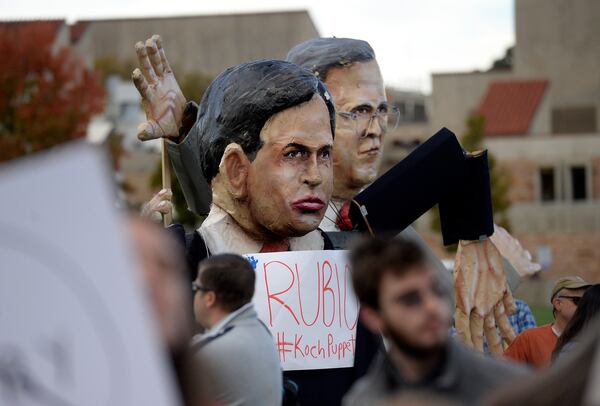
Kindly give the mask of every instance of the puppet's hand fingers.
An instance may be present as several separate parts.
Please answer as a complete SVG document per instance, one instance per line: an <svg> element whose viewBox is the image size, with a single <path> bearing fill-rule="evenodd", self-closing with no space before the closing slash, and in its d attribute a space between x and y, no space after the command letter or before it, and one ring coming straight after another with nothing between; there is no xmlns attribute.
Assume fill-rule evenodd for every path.
<svg viewBox="0 0 600 406"><path fill-rule="evenodd" d="M152 36L152 38L156 45L161 62L164 72L165 73L172 73L172 70L166 56L164 49L162 45L162 38L158 35L156 34Z"/></svg>
<svg viewBox="0 0 600 406"><path fill-rule="evenodd" d="M502 341L496 326L494 314L490 313L484 317L484 325L485 335L489 350L492 354L497 355L502 355L503 351Z"/></svg>
<svg viewBox="0 0 600 406"><path fill-rule="evenodd" d="M471 329L469 317L464 311L459 308L456 308L454 317L455 323L455 327L458 338L467 346L472 347L473 345L471 338Z"/></svg>
<svg viewBox="0 0 600 406"><path fill-rule="evenodd" d="M172 197L172 193L170 189L162 189L161 191L154 195L152 199L143 206L141 214L143 218L144 217L149 218L155 220L160 220L162 214L167 214L172 212L173 206L171 201Z"/></svg>
<svg viewBox="0 0 600 406"><path fill-rule="evenodd" d="M135 44L135 48L138 59L138 62L145 78L149 84L155 84L158 82L158 78L150 61L145 43L139 41Z"/></svg>
<svg viewBox="0 0 600 406"><path fill-rule="evenodd" d="M135 86L138 91L143 99L147 100L151 99L151 90L149 87L148 82L143 74L139 68L136 68L132 74L132 78Z"/></svg>
<svg viewBox="0 0 600 406"><path fill-rule="evenodd" d="M503 297L503 302L505 310L506 315L512 315L516 313L517 309L516 305L515 304L513 296L510 290L510 288L507 284L506 290Z"/></svg>
<svg viewBox="0 0 600 406"><path fill-rule="evenodd" d="M479 351L483 353L483 344L484 326L483 324L484 320L483 316L482 316L475 311L472 311L470 317L470 322L471 338L474 348Z"/></svg>
<svg viewBox="0 0 600 406"><path fill-rule="evenodd" d="M142 140L153 139L163 137L174 139L178 139L186 103L185 98L166 59L159 35L155 35L144 42L136 42L136 51L141 69L136 69L132 76L134 83L142 98L142 102L146 114L147 122L141 125L138 131L138 138Z"/></svg>
<svg viewBox="0 0 600 406"><path fill-rule="evenodd" d="M516 336L512 327L507 317L503 302L499 302L494 308L494 316L501 335L504 340L507 344L511 344L515 337Z"/></svg>
<svg viewBox="0 0 600 406"><path fill-rule="evenodd" d="M154 72L158 79L162 78L164 73L164 69L156 42L154 37L153 37L146 40L145 45L147 54Z"/></svg>
<svg viewBox="0 0 600 406"><path fill-rule="evenodd" d="M137 135L138 139L142 141L146 141L160 138L164 136L164 133L158 124L154 120L150 120L140 124L137 129Z"/></svg>

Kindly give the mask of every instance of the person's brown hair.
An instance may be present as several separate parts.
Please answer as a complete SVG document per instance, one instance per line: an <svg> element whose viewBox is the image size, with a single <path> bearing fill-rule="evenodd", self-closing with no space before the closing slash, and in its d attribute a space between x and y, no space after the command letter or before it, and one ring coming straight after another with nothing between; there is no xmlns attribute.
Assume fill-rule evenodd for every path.
<svg viewBox="0 0 600 406"><path fill-rule="evenodd" d="M379 286L384 273L390 273L400 276L416 266L424 264L426 260L424 252L416 243L400 238L388 240L376 238L365 238L355 245L350 254L350 259L352 270L352 278L354 289L361 304L377 309L379 308Z"/></svg>
<svg viewBox="0 0 600 406"><path fill-rule="evenodd" d="M246 258L233 254L220 254L209 257L201 262L198 269L199 281L202 287L215 293L218 305L224 310L232 312L238 309L251 301L254 293L255 283L255 272Z"/></svg>

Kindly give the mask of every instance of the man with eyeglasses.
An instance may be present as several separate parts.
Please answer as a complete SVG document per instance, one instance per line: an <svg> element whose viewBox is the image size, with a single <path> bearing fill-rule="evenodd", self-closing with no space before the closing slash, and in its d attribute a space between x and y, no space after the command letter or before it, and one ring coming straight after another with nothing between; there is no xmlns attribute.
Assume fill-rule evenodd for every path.
<svg viewBox="0 0 600 406"><path fill-rule="evenodd" d="M559 279L553 287L550 301L552 305L553 309L554 322L535 328L527 330L520 334L506 350L503 355L518 362L526 363L536 368L542 368L550 365L552 353L556 345L558 338L575 312L579 301L587 289L591 284L577 276L567 276Z"/></svg>
<svg viewBox="0 0 600 406"><path fill-rule="evenodd" d="M192 341L192 350L197 358L202 385L209 398L209 404L230 405L262 405L281 406L283 390L282 374L278 355L267 327L258 319L257 314L251 302L255 286L255 272L245 258L232 254L219 254L206 259L199 265L197 277L192 284L194 295L193 305L195 317L198 323L206 329L206 333L195 336Z"/></svg>
<svg viewBox="0 0 600 406"><path fill-rule="evenodd" d="M380 404L394 396L412 391L438 396L457 404L477 404L493 389L505 384L525 373L520 368L503 361L481 356L451 339L449 332L452 316L450 292L440 281L439 275L427 260L422 250L416 243L400 238L388 241L376 238L371 238L363 241L351 251L352 277L353 285L360 302L362 322L374 332L381 332L386 340L386 350L379 353L365 376L356 383L344 399L343 405L351 406Z"/></svg>

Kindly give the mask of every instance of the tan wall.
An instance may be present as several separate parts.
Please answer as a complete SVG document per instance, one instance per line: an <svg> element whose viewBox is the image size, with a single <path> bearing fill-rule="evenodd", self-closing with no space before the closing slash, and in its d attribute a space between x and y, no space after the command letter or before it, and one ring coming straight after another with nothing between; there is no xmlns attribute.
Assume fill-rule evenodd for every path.
<svg viewBox="0 0 600 406"><path fill-rule="evenodd" d="M533 161L526 159L514 159L510 160L504 160L498 163L498 167L500 171L507 173L510 178L510 188L508 192L509 199L513 204L518 203L531 203L535 201L537 197L536 192L535 178L537 175L537 171L538 165Z"/></svg>
<svg viewBox="0 0 600 406"><path fill-rule="evenodd" d="M597 123L600 123L600 76L597 71L600 58L600 2L594 0L515 0L516 30L515 71L519 76L549 78L552 84L550 95L552 107L593 105L597 106Z"/></svg>
<svg viewBox="0 0 600 406"><path fill-rule="evenodd" d="M514 77L510 71L503 71L499 72L484 72L448 74L432 74L432 91L430 109L430 134L434 133L442 127L446 127L460 136L465 132L467 118L478 106L490 82L494 80L505 80Z"/></svg>
<svg viewBox="0 0 600 406"><path fill-rule="evenodd" d="M600 245L600 233L555 233L533 234L516 234L516 236L526 249L529 249L535 258L537 254L537 247L544 245L549 246L552 253L552 265L542 273L546 278L556 278L568 275L578 275L589 281L600 282L600 251L598 248Z"/></svg>
<svg viewBox="0 0 600 406"><path fill-rule="evenodd" d="M596 157L592 159L592 164L591 162L592 168L593 180L592 182L593 186L593 190L592 195L594 200L600 200L600 157Z"/></svg>
<svg viewBox="0 0 600 406"><path fill-rule="evenodd" d="M318 37L318 33L307 11L208 16L92 21L76 46L77 50L91 62L100 57L112 56L122 61L135 60L134 44L156 33L162 36L167 55L173 67L179 71L190 72L198 71L214 75L233 65L257 59L268 58L283 59L291 47L310 38Z"/></svg>

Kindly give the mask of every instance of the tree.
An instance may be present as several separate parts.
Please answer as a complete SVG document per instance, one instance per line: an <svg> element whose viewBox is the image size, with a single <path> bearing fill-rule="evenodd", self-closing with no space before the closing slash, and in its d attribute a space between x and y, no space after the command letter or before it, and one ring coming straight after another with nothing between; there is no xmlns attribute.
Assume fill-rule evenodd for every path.
<svg viewBox="0 0 600 406"><path fill-rule="evenodd" d="M136 66L132 60L122 61L112 56L103 56L95 60L94 65L96 71L99 75L100 78L103 84L109 76L116 75L125 80L131 80L131 75Z"/></svg>
<svg viewBox="0 0 600 406"><path fill-rule="evenodd" d="M512 47L507 48L504 55L498 59L493 61L490 71L504 70L508 70L512 69L514 60L514 46L510 46Z"/></svg>
<svg viewBox="0 0 600 406"><path fill-rule="evenodd" d="M2 58L0 65L0 162L45 149L64 142L85 136L88 122L93 115L102 111L104 91L98 82L95 73L87 68L67 47L53 49L56 25L40 23L9 23L0 25L0 54Z"/></svg>
<svg viewBox="0 0 600 406"><path fill-rule="evenodd" d="M488 161L491 185L492 202L494 213L494 222L510 231L510 223L508 217L508 210L510 206L510 201L508 197L508 193L510 185L510 177L508 173L500 170L494 156L488 150ZM485 133L485 117L479 113L471 116L467 119L467 131L461 139L461 144L465 150L471 152L484 150L483 144ZM440 231L441 227L439 215L439 211L436 206L432 212L431 227L434 231Z"/></svg>
<svg viewBox="0 0 600 406"><path fill-rule="evenodd" d="M508 192L510 187L510 175L499 168L493 154L488 151L488 160L491 185L492 202L494 211L495 222L509 231L510 225L508 217L508 210L510 207L510 201L508 196ZM480 114L476 114L469 117L467 121L467 132L461 139L462 146L468 151L475 151L484 149L483 145L485 133L485 117Z"/></svg>

